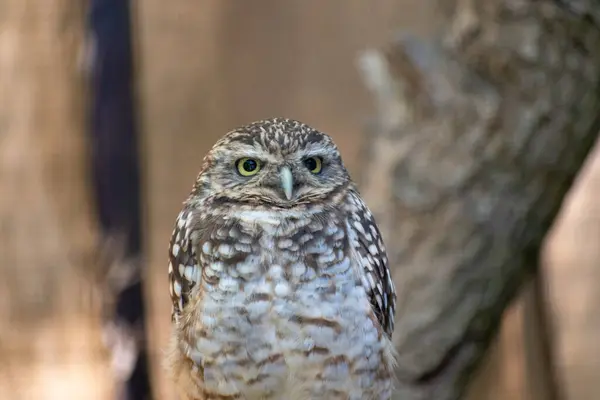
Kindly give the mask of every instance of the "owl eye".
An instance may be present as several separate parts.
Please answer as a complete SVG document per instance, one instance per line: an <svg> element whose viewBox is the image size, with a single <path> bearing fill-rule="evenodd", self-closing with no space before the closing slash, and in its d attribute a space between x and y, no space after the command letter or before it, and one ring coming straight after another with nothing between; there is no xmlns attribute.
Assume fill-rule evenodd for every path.
<svg viewBox="0 0 600 400"><path fill-rule="evenodd" d="M250 176L254 175L260 171L261 164L258 160L250 158L241 158L236 163L237 169L240 175L245 176Z"/></svg>
<svg viewBox="0 0 600 400"><path fill-rule="evenodd" d="M322 168L322 159L319 157L311 157L304 160L304 164L309 171L314 174L318 174L321 172Z"/></svg>

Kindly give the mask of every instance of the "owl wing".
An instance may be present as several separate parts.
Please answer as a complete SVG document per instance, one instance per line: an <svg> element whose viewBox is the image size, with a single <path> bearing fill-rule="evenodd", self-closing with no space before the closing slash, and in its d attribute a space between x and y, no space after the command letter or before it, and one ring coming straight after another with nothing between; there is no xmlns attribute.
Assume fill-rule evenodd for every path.
<svg viewBox="0 0 600 400"><path fill-rule="evenodd" d="M172 235L169 248L169 278L170 292L172 303L172 321L177 320L188 301L192 289L199 280L201 276L201 268L191 236L193 212L190 208L186 207L178 214Z"/></svg>
<svg viewBox="0 0 600 400"><path fill-rule="evenodd" d="M391 338L394 327L394 320L396 301L396 295L394 285L390 275L386 250L379 230L372 214L356 190L350 190L348 198L348 225L350 244L362 267L361 279L370 301L374 313L387 336Z"/></svg>

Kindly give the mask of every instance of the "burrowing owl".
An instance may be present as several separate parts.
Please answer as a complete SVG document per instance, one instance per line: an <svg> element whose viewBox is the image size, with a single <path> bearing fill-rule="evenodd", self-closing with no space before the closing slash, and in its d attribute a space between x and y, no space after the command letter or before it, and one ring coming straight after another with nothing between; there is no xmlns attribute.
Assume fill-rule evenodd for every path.
<svg viewBox="0 0 600 400"><path fill-rule="evenodd" d="M174 326L169 366L178 388L186 399L387 399L391 398L393 353L391 342L396 297L381 236L371 213L363 201L343 164L338 150L330 137L300 122L287 119L271 119L253 123L230 132L218 141L206 157L192 191L177 219L170 244L169 274Z"/></svg>

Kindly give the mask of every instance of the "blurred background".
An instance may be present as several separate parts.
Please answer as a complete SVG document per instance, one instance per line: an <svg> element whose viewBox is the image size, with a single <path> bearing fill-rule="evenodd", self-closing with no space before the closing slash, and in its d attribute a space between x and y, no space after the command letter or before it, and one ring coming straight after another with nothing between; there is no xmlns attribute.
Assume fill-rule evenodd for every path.
<svg viewBox="0 0 600 400"><path fill-rule="evenodd" d="M0 13L0 399L175 399L161 365L170 325L170 304L167 282L167 247L175 216L191 188L204 155L218 137L238 125L273 116L296 118L335 137L351 173L357 175L365 161L359 155L373 105L357 69L357 56L366 49L384 46L399 30L425 37L434 33L434 9L427 0L345 0L343 8L338 1L231 1L213 0L169 2L160 1L90 0L87 10L73 0L1 0ZM552 315L552 327L559 379L568 399L597 399L600 388L600 202L600 151L593 152L547 241L543 261ZM472 387L472 399L528 399L524 377L527 326L520 300L506 314L501 333Z"/></svg>

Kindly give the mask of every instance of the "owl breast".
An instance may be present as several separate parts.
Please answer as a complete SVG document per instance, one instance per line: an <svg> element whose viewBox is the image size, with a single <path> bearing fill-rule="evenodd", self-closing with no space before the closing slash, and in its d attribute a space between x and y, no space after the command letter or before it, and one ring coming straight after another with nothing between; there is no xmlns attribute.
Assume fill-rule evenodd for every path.
<svg viewBox="0 0 600 400"><path fill-rule="evenodd" d="M241 398L306 399L388 399L391 389L385 345L380 328L358 274L361 269L348 245L348 227L345 220L334 212L315 214L309 218L274 212L242 211L232 216L203 243L198 245L203 267L201 283L193 289L199 293L188 324L189 336L195 338L195 343L189 343L189 357L202 368L206 393L235 396L243 392Z"/></svg>

